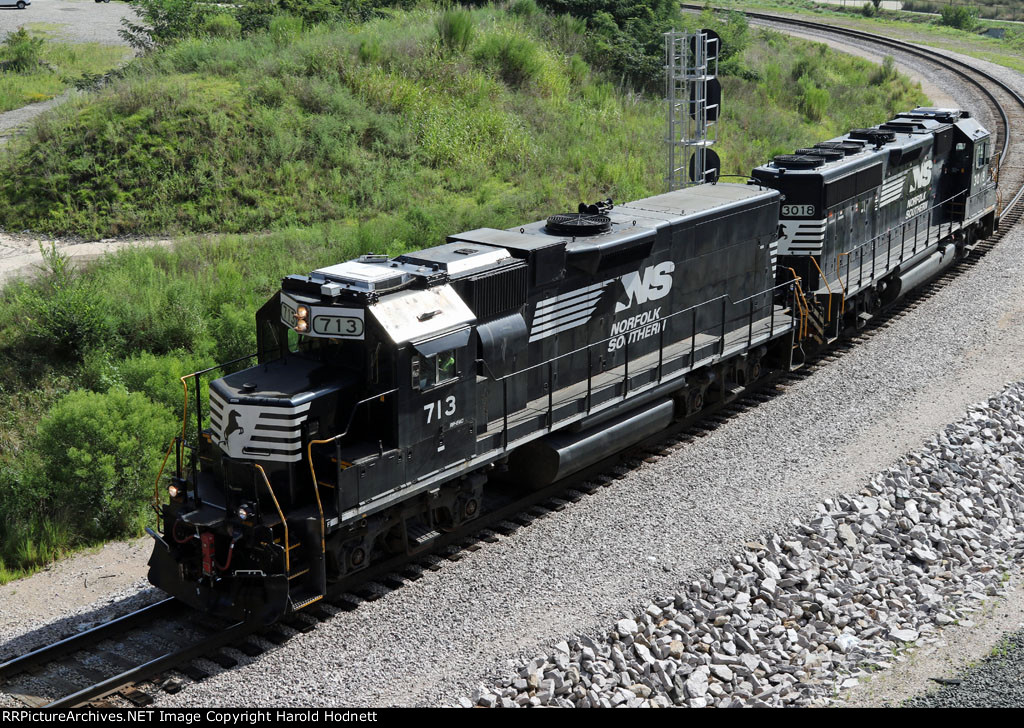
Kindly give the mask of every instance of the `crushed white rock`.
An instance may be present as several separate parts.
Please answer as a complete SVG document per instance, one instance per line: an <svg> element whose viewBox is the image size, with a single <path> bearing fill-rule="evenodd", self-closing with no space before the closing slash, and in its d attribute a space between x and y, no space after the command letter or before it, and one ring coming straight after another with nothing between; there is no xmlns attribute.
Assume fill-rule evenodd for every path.
<svg viewBox="0 0 1024 728"><path fill-rule="evenodd" d="M1013 564L1024 550L1024 384L1015 384L983 405L974 406L964 420L949 426L917 453L872 479L859 494L825 500L808 520L794 520L788 532L746 544L746 550L702 580L685 584L676 595L659 597L634 616L622 618L605 635L559 643L549 655L541 655L490 687L483 685L461 705L594 707L741 706L820 705L876 670L890 667L910 645L936 641L936 630L964 618L983 601L1004 592Z"/></svg>

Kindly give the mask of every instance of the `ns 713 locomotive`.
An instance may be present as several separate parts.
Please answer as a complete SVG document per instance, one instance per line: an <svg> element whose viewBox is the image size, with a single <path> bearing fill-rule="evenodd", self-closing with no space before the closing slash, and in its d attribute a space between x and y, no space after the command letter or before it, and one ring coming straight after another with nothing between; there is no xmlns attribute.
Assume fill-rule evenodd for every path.
<svg viewBox="0 0 1024 728"><path fill-rule="evenodd" d="M383 555L428 550L434 538L477 517L489 493L509 482L549 484L749 386L768 369L789 369L967 253L997 225L989 133L964 111L920 107L876 128L858 130L756 168L747 184L703 184L623 204L606 201L509 230L482 228L450 236L445 244L392 258L372 255L283 279L280 291L257 312L258 364L209 382L208 427L178 444L175 468L150 564L150 581L189 604L218 614L267 622L324 598L331 582L359 571Z"/></svg>

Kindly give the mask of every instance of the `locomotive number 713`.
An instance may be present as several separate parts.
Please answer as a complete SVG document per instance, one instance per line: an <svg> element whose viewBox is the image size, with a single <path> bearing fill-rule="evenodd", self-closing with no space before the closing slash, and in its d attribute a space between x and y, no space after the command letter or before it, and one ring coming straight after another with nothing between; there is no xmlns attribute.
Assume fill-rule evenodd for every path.
<svg viewBox="0 0 1024 728"><path fill-rule="evenodd" d="M438 400L424 405L423 408L427 414L427 423L430 424L434 416L436 410L438 420L443 416L451 416L455 414L456 408L456 396L450 395L443 400L444 407L442 410L442 400Z"/></svg>

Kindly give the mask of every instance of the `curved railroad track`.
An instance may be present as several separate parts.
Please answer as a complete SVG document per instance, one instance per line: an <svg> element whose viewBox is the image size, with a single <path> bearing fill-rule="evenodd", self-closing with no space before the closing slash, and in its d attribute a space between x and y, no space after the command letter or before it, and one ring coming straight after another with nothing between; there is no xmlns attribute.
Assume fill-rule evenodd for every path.
<svg viewBox="0 0 1024 728"><path fill-rule="evenodd" d="M208 675L204 660L228 669L238 664L229 649L253 657L339 613L349 612L423 576L424 571L434 571L545 516L568 507L647 463L664 457L755 406L783 393L790 384L804 379L916 309L956 276L969 269L1020 220L1024 190L1024 150L1013 147L1013 132L1024 129L1024 96L991 74L927 48L852 29L781 16L748 12L751 19L853 38L859 42L907 53L951 72L977 88L992 107L1000 150L1001 185L1011 197L1001 208L999 231L975 247L972 256L875 318L863 331L839 341L795 372L769 371L756 384L736 393L726 392L697 415L678 422L668 429L573 476L536 491L508 491L492 499L478 518L460 530L438 536L431 551L412 557L403 554L379 562L333 585L325 604L317 604L269 628L213 620L168 598L79 634L58 641L0 664L0 690L31 707L66 708L92 704L119 693L131 705L149 705L154 690L178 691L183 682L171 672L199 681Z"/></svg>

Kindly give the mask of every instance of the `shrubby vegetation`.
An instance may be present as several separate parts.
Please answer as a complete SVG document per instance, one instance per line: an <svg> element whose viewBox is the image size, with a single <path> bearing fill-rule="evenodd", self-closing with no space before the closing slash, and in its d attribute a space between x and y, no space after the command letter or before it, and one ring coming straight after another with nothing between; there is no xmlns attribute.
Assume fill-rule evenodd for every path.
<svg viewBox="0 0 1024 728"><path fill-rule="evenodd" d="M113 387L106 392L74 391L57 401L41 421L29 457L22 459L16 468L4 468L4 487L0 489L0 513L8 516L0 521L0 570L7 563L23 569L51 560L61 548L98 539L133 535L141 530L147 505L151 500L159 461L152 456L172 438L177 426L170 411L140 394Z"/></svg>
<svg viewBox="0 0 1024 728"><path fill-rule="evenodd" d="M171 248L125 250L78 274L52 251L38 281L12 283L0 295L0 554L9 569L29 568L64 548L137 529L159 460L180 414L182 375L253 351L253 314L286 275L338 262L365 252L394 253L438 243L450 232L483 226L506 227L600 198L632 199L663 190L664 107L658 95L638 95L616 68L594 59L593 25L600 11L619 29L636 27L606 2L588 18L562 13L544 1L518 0L509 9L414 9L331 27L291 13L252 21L257 2L245 2L229 23L221 12L206 16L195 35L148 53L105 89L47 114L0 156L0 225L93 235L198 232L217 234L187 237ZM718 146L726 172L744 174L771 156L884 118L924 100L918 89L888 70L771 32L752 32L736 14L688 18L691 24L714 27L725 39L724 113ZM73 523L61 515L47 488L65 488L77 511Z"/></svg>
<svg viewBox="0 0 1024 728"><path fill-rule="evenodd" d="M971 6L944 6L940 12L940 23L945 25L963 30L973 30L977 25L978 9Z"/></svg>
<svg viewBox="0 0 1024 728"><path fill-rule="evenodd" d="M1017 0L974 0L970 3L963 0L903 0L902 10L924 13L942 14L950 9L963 8L970 11L975 18L980 17L987 19L1024 20L1024 5Z"/></svg>
<svg viewBox="0 0 1024 728"><path fill-rule="evenodd" d="M31 36L23 27L19 27L17 31L8 32L3 43L3 53L11 70L22 72L33 70L39 65L41 58L41 53L44 42L44 38Z"/></svg>

